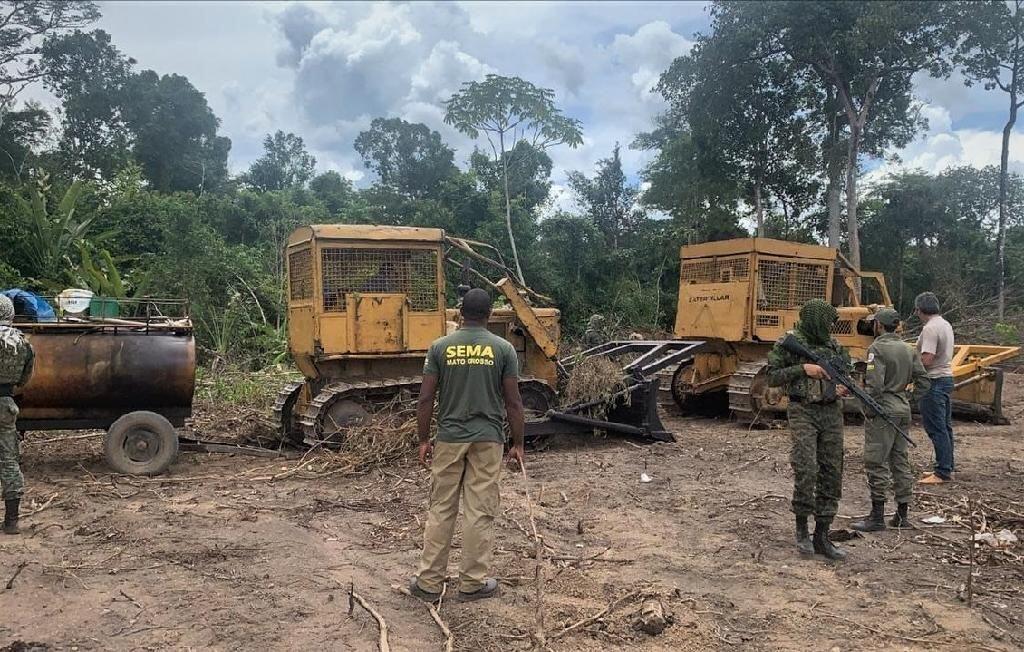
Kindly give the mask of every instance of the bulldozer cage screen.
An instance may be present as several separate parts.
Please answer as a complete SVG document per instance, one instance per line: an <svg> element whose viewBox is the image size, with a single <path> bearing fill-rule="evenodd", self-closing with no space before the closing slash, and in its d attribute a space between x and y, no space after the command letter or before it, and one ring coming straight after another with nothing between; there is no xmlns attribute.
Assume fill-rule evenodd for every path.
<svg viewBox="0 0 1024 652"><path fill-rule="evenodd" d="M421 312L431 312L439 309L439 298L437 284L437 252L429 250L337 248L323 248L321 254L323 309L326 312L344 312L346 308L346 296L350 293L385 294L403 294L407 296L411 310ZM301 264L297 268L292 266L293 299L297 288L301 292L305 292L307 286L302 275L311 276L310 266ZM304 252L295 252L293 257Z"/></svg>
<svg viewBox="0 0 1024 652"><path fill-rule="evenodd" d="M786 310L797 309L811 299L825 299L830 265L797 262L759 258L758 263L758 284L757 309L763 311Z"/></svg>
<svg viewBox="0 0 1024 652"><path fill-rule="evenodd" d="M717 283L747 280L749 275L749 256L744 255L740 257L705 259L683 262L681 277L685 283Z"/></svg>

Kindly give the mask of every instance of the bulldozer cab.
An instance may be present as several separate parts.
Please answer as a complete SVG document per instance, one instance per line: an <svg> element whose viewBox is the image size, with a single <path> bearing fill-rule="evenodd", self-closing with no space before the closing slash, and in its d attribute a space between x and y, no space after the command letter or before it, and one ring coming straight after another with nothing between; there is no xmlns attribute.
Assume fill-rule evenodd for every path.
<svg viewBox="0 0 1024 652"><path fill-rule="evenodd" d="M423 355L432 341L445 333L444 287L442 263L443 230L434 229L341 225L299 227L289 238L287 253L289 292L289 340L296 362L305 374L315 376L313 366L322 361L349 357Z"/></svg>
<svg viewBox="0 0 1024 652"><path fill-rule="evenodd" d="M833 248L761 238L749 238L707 243L682 247L679 300L675 330L676 336L684 339L713 338L733 342L773 342L796 325L802 305L812 298L828 300L839 309L840 319L834 327L834 336L845 346L865 350L872 338L858 324L879 306L891 304L882 274L857 271Z"/></svg>

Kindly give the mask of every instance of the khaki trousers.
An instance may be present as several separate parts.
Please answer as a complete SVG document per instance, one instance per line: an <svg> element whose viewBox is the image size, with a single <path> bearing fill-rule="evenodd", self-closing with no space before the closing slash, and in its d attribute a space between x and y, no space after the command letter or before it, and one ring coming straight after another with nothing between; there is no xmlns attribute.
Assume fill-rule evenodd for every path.
<svg viewBox="0 0 1024 652"><path fill-rule="evenodd" d="M451 542L459 509L460 496L464 497L463 508L464 515L462 555L460 569L460 592L473 592L483 587L492 559L494 539L494 520L498 513L500 502L499 484L503 451L502 444L491 442L478 442L462 444L439 442L433 448L432 481L429 510L424 536L424 547L417 575L419 588L434 593L441 592L446 575Z"/></svg>

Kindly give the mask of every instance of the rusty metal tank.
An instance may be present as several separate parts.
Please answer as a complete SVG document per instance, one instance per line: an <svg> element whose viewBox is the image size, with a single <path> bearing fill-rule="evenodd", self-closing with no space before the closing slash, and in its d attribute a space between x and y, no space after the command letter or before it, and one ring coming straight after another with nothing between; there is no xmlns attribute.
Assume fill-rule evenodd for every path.
<svg viewBox="0 0 1024 652"><path fill-rule="evenodd" d="M31 430L91 428L107 428L122 415L144 409L159 414L179 428L191 414L195 375L195 344L190 328L169 329L165 328L137 331L121 328L78 328L64 324L32 324L23 328L36 353L34 372L28 384L17 398L20 408L19 429Z"/></svg>
<svg viewBox="0 0 1024 652"><path fill-rule="evenodd" d="M20 411L18 424L19 430L35 430L108 428L120 417L136 411L148 411L161 416L179 428L191 414L195 380L196 354L192 323L187 315L187 303L179 300L147 299L143 300L118 300L118 317L69 315L57 311L57 321L39 322L16 315L15 326L24 332L36 352L32 377L16 398Z"/></svg>

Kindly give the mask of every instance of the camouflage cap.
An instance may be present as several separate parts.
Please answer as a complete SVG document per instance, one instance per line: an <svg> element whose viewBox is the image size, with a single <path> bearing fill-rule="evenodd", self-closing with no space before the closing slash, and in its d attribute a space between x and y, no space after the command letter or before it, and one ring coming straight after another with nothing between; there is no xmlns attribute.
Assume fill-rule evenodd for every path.
<svg viewBox="0 0 1024 652"><path fill-rule="evenodd" d="M11 299L5 295L0 295L0 324L7 325L12 324L15 313L14 305Z"/></svg>
<svg viewBox="0 0 1024 652"><path fill-rule="evenodd" d="M899 313L895 310L891 308L884 308L867 317L869 321L877 321L884 326L892 328L899 324L901 320Z"/></svg>

